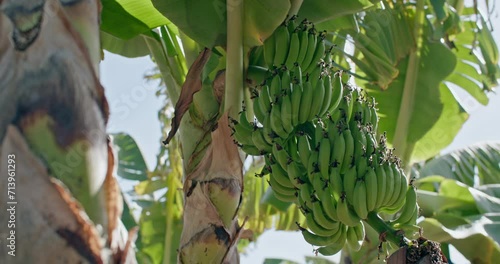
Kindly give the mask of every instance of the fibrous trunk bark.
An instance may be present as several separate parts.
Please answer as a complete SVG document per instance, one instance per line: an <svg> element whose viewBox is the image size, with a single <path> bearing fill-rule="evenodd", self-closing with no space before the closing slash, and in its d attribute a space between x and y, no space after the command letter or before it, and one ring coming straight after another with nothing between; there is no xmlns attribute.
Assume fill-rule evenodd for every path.
<svg viewBox="0 0 500 264"><path fill-rule="evenodd" d="M0 188L2 195L0 202L1 211L6 212L4 205L12 209L14 222L10 226L2 221L0 228L1 237L13 235L16 247L7 253L7 247L1 247L2 263L61 262L106 263L135 262L134 253L120 222L122 199L114 174L114 158L106 133L106 123L109 115L106 98L98 77L98 64L100 60L99 29L100 0L2 0L0 5L0 138L2 153L1 157Z"/></svg>

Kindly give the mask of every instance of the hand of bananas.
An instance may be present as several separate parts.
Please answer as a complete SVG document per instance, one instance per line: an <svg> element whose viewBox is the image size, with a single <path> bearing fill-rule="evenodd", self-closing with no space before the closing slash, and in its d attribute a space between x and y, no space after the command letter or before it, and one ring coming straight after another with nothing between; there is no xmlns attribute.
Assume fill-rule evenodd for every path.
<svg viewBox="0 0 500 264"><path fill-rule="evenodd" d="M317 34L311 24L304 21L297 26L293 18L277 29L273 35L264 42L264 58L270 69L268 79L253 91L253 104L256 120L248 121L245 111L240 112L239 120L232 120L234 138L248 155L264 155L266 163L262 175L269 174L269 182L277 198L297 204L305 216L307 228L299 227L306 241L311 244L319 247L316 251L324 255L333 255L342 249L346 241L351 249L359 250L364 239L364 225L362 221L367 218L369 212L382 212L393 214L401 210L398 218L391 222L392 226L415 225L418 212L415 189L408 181L400 165L400 161L386 145L385 134L376 137L378 120L374 98L369 98L359 89L342 82L344 77L342 72L332 72L329 60L330 55L325 53L324 34Z"/></svg>

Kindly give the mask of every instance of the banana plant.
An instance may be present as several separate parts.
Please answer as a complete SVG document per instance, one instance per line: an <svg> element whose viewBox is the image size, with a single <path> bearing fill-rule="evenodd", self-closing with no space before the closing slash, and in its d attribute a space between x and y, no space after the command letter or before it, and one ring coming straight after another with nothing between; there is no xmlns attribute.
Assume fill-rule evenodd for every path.
<svg viewBox="0 0 500 264"><path fill-rule="evenodd" d="M318 30L327 30L325 40L337 46L332 55L337 66L351 72L358 83L368 89L368 94L376 98L381 119L379 131L387 131L387 138L403 161L407 170L414 163L434 156L452 140L468 116L449 88L448 82L462 87L481 103L487 104L486 94L498 83L498 52L485 19L474 8L466 7L462 1L348 1L344 0L305 2L299 0L264 3L252 0L202 3L187 0L180 3L166 0L142 1L139 9L136 0L120 1L103 1L101 36L104 48L130 57L150 54L156 63L165 86L161 90L175 105L175 115L160 122L170 124L171 132L165 135L165 143L172 144L177 139L182 150L184 205L184 220L177 258L178 262L236 262L238 258L236 247L238 240L249 236L242 227L246 216L239 213L241 207L248 215L248 223L259 234L267 225L265 220L251 222L259 219L257 213L267 215L280 211L278 225L291 230L289 223L298 208L277 200L272 189L267 189L263 205L268 202L273 207L255 208L263 189L258 180L247 183L248 176L243 177L243 160L232 140L228 126L228 117L236 119L244 101L252 95L248 86L260 82L266 66L261 46L289 15L296 14L315 23ZM163 263L172 261L171 244L164 247ZM149 178L137 191L145 195L145 189L156 190ZM245 183L260 191L247 196L244 192ZM355 260L355 255L346 250L344 256ZM353 53L344 52L351 42L354 49ZM372 240L378 246L376 235ZM471 78L478 82L470 85ZM254 203L247 204L246 197ZM349 70L349 62L355 63ZM156 187L165 183L158 181Z"/></svg>

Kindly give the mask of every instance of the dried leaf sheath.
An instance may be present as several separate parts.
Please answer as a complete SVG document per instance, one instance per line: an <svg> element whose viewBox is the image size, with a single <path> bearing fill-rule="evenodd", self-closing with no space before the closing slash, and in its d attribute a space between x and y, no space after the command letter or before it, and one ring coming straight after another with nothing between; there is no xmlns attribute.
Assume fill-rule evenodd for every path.
<svg viewBox="0 0 500 264"><path fill-rule="evenodd" d="M185 263L231 263L239 262L234 244L240 230L237 221L236 214L240 204L243 185L242 164L237 147L232 140L228 124L227 113L219 119L218 128L211 134L212 142L202 160L194 171L186 177L184 184L185 198L184 228L181 238L181 247L179 253L179 263Z"/></svg>

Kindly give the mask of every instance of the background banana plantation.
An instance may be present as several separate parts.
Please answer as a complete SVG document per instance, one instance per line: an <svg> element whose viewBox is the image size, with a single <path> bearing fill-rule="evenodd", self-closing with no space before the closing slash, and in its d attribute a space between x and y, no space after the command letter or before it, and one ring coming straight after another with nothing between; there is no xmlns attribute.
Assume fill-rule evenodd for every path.
<svg viewBox="0 0 500 264"><path fill-rule="evenodd" d="M233 141L227 116L237 118L244 105L251 105L252 89L262 82L267 71L262 44L292 14L314 23L316 32L324 32L324 42L331 47L332 66L350 74L350 80L376 99L379 120L378 133L385 131L388 143L403 161L402 166L415 181L420 211L415 234L440 243L442 252L450 262L496 263L500 257L500 142L486 142L443 154L470 116L466 101L486 105L500 78L499 51L493 37L495 1L431 0L400 1L336 0L303 1L299 0L259 1L255 0L205 1L183 0L63 0L0 0L0 128L1 208L4 213L11 198L7 195L9 155L15 154L17 199L16 256L8 255L13 250L0 242L0 263L74 263L239 263L239 255L258 242L261 235L272 229L287 231L301 237L296 223L303 223L305 218L297 205L278 200L264 177L255 177L264 167L264 157L245 155ZM162 108L156 113L161 126L162 142L158 141L157 165L150 171L135 139L124 133L106 134L109 109L99 78L99 63L104 54L103 50L131 58L149 56L156 65L155 69L137 69L149 80L159 83L155 95L164 100ZM339 258L310 254L301 262L330 263L332 259L346 263L381 263L399 248L393 244L380 242L379 234L366 225L366 237L359 252L345 245ZM0 231L3 240L11 234L3 213ZM286 260L268 258L265 263L282 263ZM405 263L403 259L392 258L392 263ZM449 252L461 252L459 258Z"/></svg>

